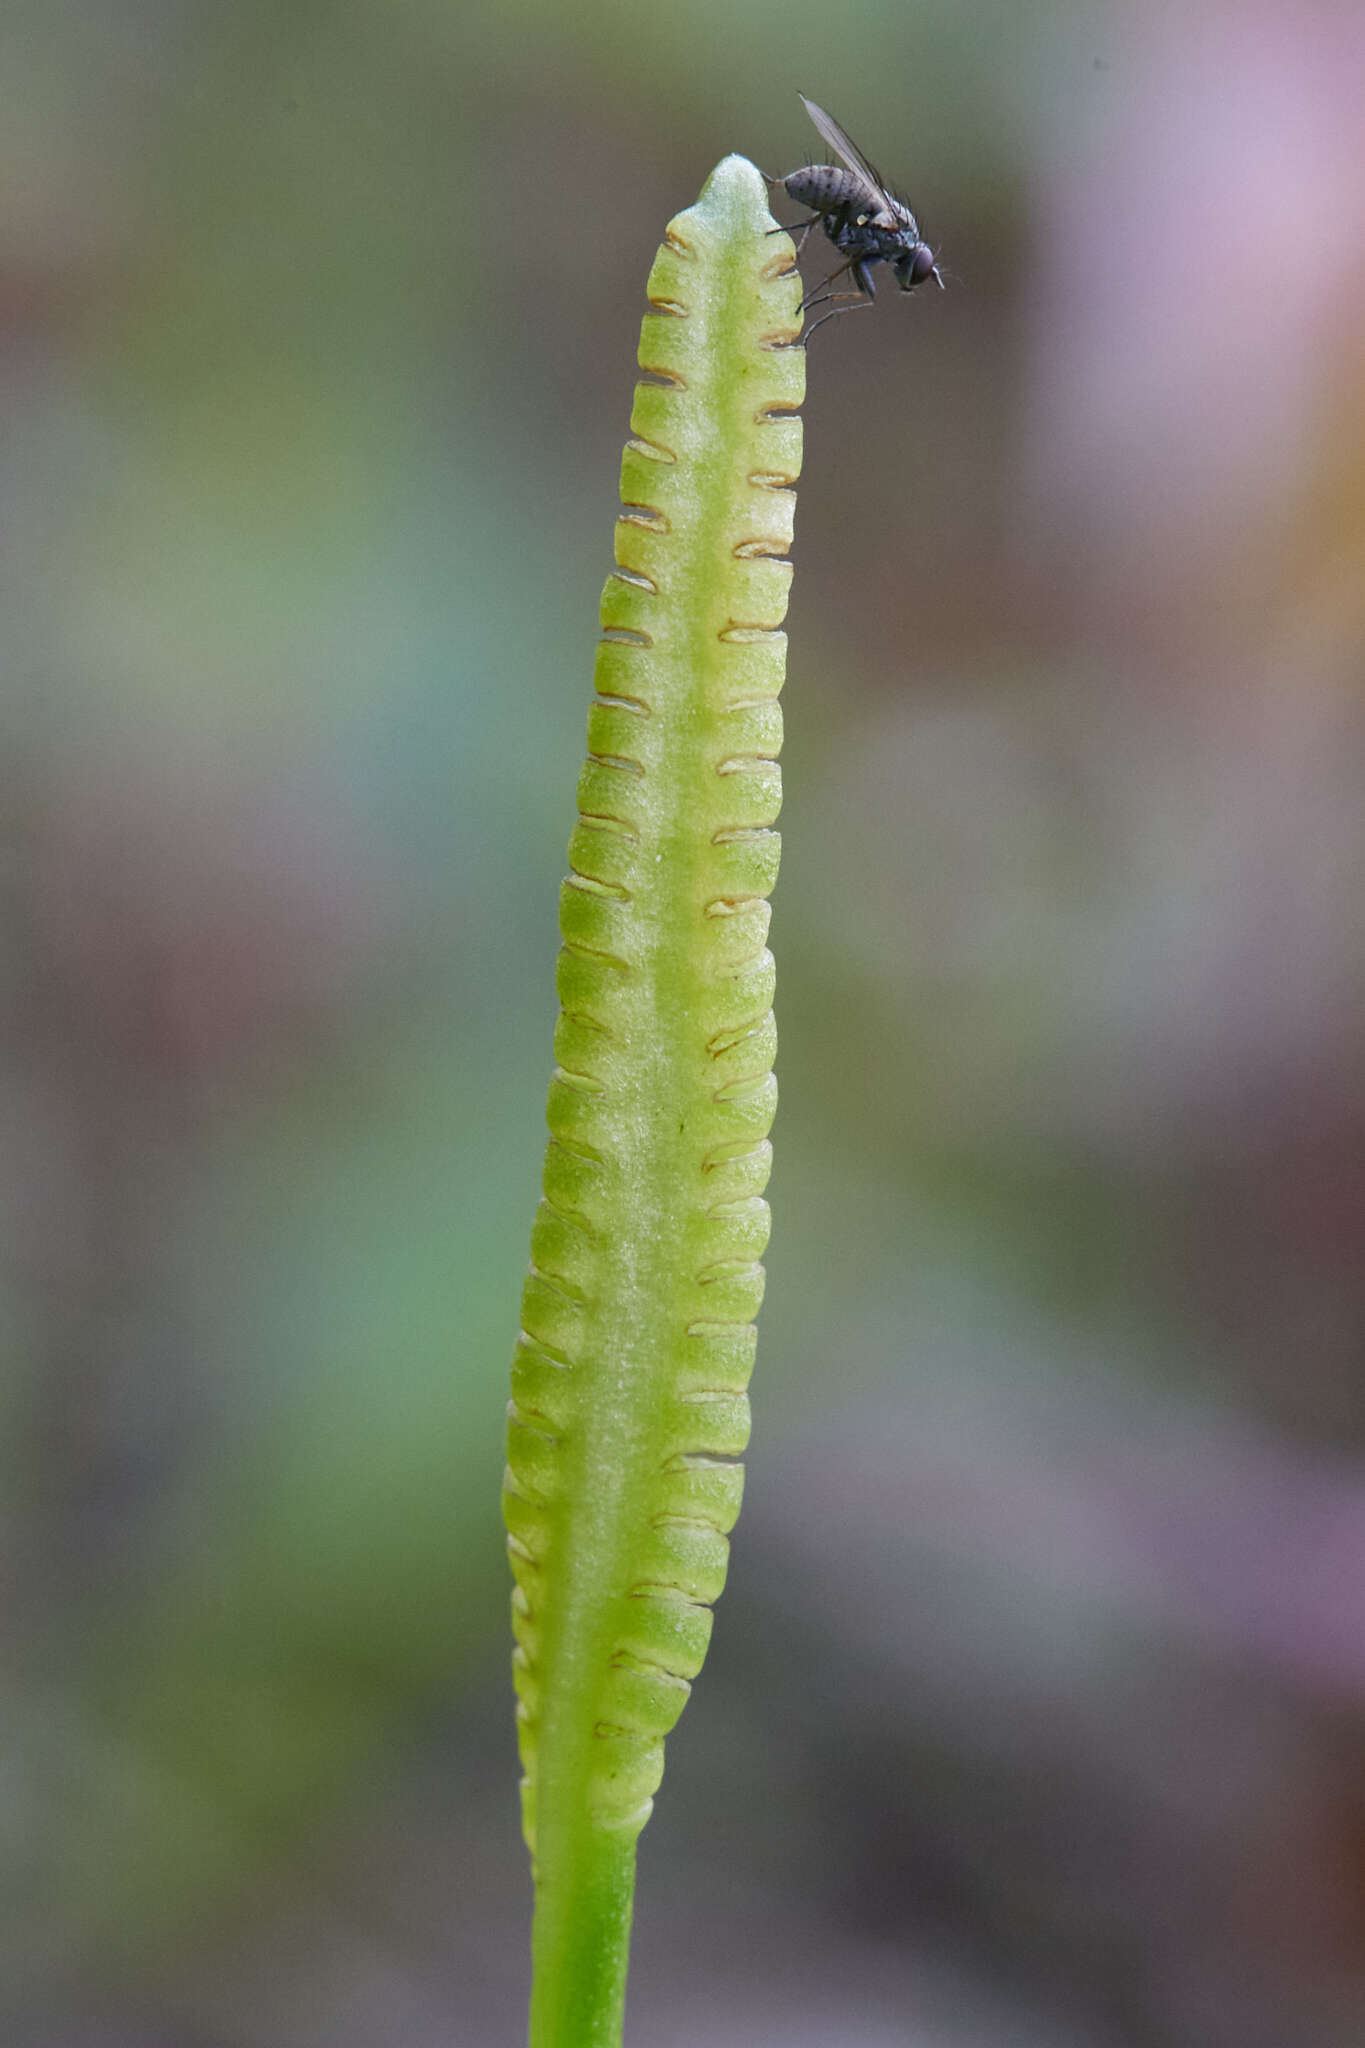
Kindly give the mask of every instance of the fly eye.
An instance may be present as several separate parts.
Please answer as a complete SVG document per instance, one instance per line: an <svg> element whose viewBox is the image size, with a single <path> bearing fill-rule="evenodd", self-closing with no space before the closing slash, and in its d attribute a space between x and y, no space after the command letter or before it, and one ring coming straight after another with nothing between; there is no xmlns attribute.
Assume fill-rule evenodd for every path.
<svg viewBox="0 0 1365 2048"><path fill-rule="evenodd" d="M935 263L933 253L927 245L921 242L915 248L911 261L907 289L924 282L935 273Z"/></svg>

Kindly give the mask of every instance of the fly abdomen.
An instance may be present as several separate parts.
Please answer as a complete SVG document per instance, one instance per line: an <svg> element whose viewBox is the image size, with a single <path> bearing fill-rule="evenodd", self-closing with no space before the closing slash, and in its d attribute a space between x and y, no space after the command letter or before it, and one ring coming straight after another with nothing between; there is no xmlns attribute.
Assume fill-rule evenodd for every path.
<svg viewBox="0 0 1365 2048"><path fill-rule="evenodd" d="M839 212L878 212L881 200L863 179L850 170L837 166L811 165L794 171L783 180L785 191L795 203L807 206L814 212L824 214Z"/></svg>

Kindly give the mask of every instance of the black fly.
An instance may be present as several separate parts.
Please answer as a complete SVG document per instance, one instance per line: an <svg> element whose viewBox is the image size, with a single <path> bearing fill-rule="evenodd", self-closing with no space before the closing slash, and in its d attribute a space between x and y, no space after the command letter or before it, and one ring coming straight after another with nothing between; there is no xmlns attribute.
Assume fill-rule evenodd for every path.
<svg viewBox="0 0 1365 2048"><path fill-rule="evenodd" d="M844 260L804 302L803 312L830 301L843 300L806 331L806 340L824 320L875 300L872 266L884 262L891 266L904 293L931 278L943 289L933 252L922 239L917 222L908 207L887 188L880 175L836 121L802 93L802 103L823 140L840 161L834 165L808 165L778 180L793 201L811 208L811 218L795 225L799 255L811 230L818 224ZM856 290L840 293L829 289L840 276L851 274Z"/></svg>

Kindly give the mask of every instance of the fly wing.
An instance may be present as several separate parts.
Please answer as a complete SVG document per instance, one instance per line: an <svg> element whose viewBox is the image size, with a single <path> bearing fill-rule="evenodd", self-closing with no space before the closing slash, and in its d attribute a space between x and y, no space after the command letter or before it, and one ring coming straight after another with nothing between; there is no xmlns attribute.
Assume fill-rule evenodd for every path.
<svg viewBox="0 0 1365 2048"><path fill-rule="evenodd" d="M889 217L895 217L900 210L896 201L887 191L880 174L859 149L846 132L830 115L804 94L799 94L806 111L825 143L851 172L867 181L879 199L883 210Z"/></svg>

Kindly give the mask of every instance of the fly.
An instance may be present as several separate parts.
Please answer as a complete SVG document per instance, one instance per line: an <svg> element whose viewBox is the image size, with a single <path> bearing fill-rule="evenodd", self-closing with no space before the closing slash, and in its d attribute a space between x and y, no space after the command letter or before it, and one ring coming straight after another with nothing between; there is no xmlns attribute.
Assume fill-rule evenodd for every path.
<svg viewBox="0 0 1365 2048"><path fill-rule="evenodd" d="M914 214L885 184L881 176L837 122L802 93L801 100L816 129L839 162L833 165L811 164L777 180L795 203L811 208L810 218L794 226L799 257L811 230L819 225L844 260L803 303L803 312L832 301L841 301L806 330L806 340L824 320L873 302L876 291L871 269L880 262L891 265L903 293L931 278L944 288L932 249L923 241ZM848 293L830 290L837 279L847 273L856 287Z"/></svg>

